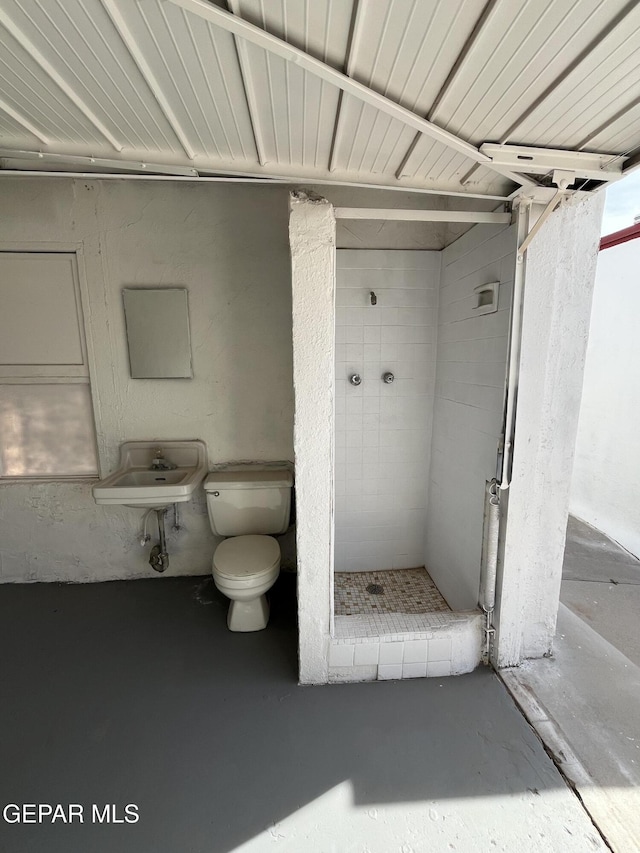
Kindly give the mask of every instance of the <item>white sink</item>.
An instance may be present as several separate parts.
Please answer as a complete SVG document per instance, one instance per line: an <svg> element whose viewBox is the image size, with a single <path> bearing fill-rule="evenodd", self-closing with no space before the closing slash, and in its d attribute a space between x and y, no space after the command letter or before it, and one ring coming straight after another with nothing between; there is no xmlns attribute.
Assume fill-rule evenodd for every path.
<svg viewBox="0 0 640 853"><path fill-rule="evenodd" d="M203 441L181 441L125 442L120 449L120 464L117 470L92 488L94 499L98 504L109 504L124 505L142 508L160 508L175 503L188 501L207 474L208 462L206 447ZM165 469L152 467L152 463L160 451L165 463L176 467Z"/></svg>

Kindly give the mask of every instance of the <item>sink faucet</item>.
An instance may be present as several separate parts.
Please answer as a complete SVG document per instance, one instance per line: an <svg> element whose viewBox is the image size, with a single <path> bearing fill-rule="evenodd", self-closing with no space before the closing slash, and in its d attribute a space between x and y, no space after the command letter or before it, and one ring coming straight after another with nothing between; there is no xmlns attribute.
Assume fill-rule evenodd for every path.
<svg viewBox="0 0 640 853"><path fill-rule="evenodd" d="M165 460L162 449L158 448L150 466L150 470L172 470L178 467L174 464Z"/></svg>

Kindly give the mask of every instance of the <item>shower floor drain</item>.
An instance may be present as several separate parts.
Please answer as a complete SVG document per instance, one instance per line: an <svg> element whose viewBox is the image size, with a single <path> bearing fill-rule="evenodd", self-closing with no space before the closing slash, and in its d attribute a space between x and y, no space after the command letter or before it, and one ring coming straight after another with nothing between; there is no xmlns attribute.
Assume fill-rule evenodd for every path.
<svg viewBox="0 0 640 853"><path fill-rule="evenodd" d="M373 595L380 595L384 594L384 588L381 584L371 583L366 586L366 591Z"/></svg>

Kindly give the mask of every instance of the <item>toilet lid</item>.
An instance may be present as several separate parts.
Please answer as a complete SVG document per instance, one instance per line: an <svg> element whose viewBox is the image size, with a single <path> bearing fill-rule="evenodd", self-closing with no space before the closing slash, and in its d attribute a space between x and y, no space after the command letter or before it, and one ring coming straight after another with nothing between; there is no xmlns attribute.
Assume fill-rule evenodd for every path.
<svg viewBox="0 0 640 853"><path fill-rule="evenodd" d="M273 537L265 535L244 535L227 539L220 543L214 554L213 563L215 570L222 576L230 578L246 578L250 576L256 576L268 573L278 566L280 558L280 548L278 543Z"/></svg>

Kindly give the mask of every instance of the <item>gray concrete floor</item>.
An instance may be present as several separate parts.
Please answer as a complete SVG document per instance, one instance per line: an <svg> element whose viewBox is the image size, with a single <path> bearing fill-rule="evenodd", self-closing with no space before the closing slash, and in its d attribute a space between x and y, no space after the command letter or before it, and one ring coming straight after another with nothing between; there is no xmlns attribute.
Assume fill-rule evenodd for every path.
<svg viewBox="0 0 640 853"><path fill-rule="evenodd" d="M569 517L561 593L561 601L574 613L636 664L640 666L640 632L638 628L640 609L640 561L600 532L577 519Z"/></svg>
<svg viewBox="0 0 640 853"><path fill-rule="evenodd" d="M161 579L89 585L0 586L1 699L0 800L4 803L80 803L86 808L84 824L0 825L2 853L195 853L280 851L342 853L439 853L485 851L586 853L607 848L495 674L483 668L465 677L303 688L296 685L295 593L292 576L282 576L274 590L271 621L266 631L243 635L226 631L226 602L205 578ZM138 805L141 819L136 824L94 825L89 817L92 804Z"/></svg>
<svg viewBox="0 0 640 853"><path fill-rule="evenodd" d="M525 662L520 668L502 672L503 678L568 779L574 784L587 808L615 853L637 853L640 849L640 652L638 621L640 562L602 534L576 519L569 519L560 608L553 658Z"/></svg>

